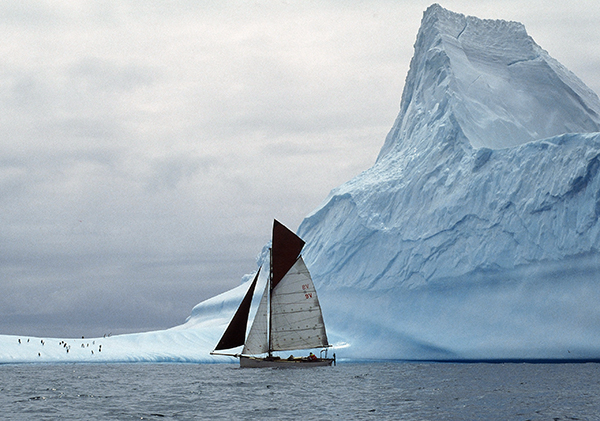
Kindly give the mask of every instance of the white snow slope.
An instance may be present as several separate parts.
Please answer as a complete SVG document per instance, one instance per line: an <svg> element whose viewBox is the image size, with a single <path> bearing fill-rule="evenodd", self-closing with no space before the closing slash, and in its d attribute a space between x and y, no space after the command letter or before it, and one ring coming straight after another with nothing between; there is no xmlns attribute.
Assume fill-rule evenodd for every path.
<svg viewBox="0 0 600 421"><path fill-rule="evenodd" d="M596 305L600 292L600 99L577 78L534 43L520 23L483 20L456 14L434 5L425 12L402 97L400 113L373 167L333 191L321 206L307 217L298 232L307 243L303 254L316 283L329 335L339 357L430 360L551 359L600 359L600 308ZM71 346L69 353L60 339L52 340L0 336L0 362L77 361L224 361L209 355L248 286L244 285L196 306L186 324L165 331L92 339L66 340Z"/></svg>

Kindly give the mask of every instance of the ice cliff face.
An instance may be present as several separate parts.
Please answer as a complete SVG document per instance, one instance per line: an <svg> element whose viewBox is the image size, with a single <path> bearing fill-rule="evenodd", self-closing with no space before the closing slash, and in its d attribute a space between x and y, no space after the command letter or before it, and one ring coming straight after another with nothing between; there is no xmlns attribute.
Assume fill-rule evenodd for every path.
<svg viewBox="0 0 600 421"><path fill-rule="evenodd" d="M306 240L305 258L319 288L326 291L323 306L340 330L340 336L370 355L390 353L399 358L545 358L600 357L599 311L586 297L600 293L600 133L600 100L576 77L535 44L521 24L466 17L433 5L425 12L402 97L400 113L373 167L332 192L323 205L304 220L298 234Z"/></svg>

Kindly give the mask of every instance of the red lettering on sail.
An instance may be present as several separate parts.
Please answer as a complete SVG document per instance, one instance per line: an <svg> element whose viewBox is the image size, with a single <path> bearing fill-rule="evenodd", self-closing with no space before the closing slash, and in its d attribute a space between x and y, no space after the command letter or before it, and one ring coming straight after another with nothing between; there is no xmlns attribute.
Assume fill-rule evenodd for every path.
<svg viewBox="0 0 600 421"><path fill-rule="evenodd" d="M308 284L303 284L302 287L303 290L306 290L310 288L310 285Z"/></svg>
<svg viewBox="0 0 600 421"><path fill-rule="evenodd" d="M312 298L312 293L306 293L305 296L306 299Z"/></svg>

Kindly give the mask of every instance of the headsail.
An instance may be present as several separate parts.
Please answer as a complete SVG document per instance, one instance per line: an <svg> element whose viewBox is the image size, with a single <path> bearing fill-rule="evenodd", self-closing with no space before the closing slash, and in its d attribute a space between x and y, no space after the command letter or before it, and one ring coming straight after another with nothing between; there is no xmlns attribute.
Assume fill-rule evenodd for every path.
<svg viewBox="0 0 600 421"><path fill-rule="evenodd" d="M252 325L241 354L250 355L255 355L267 353L269 349L268 330L268 313L269 283L267 282L258 308Z"/></svg>
<svg viewBox="0 0 600 421"><path fill-rule="evenodd" d="M255 288L260 272L260 267L251 284L251 285L236 312L221 339L215 348L215 350L220 350L229 349L244 345L248 317Z"/></svg>

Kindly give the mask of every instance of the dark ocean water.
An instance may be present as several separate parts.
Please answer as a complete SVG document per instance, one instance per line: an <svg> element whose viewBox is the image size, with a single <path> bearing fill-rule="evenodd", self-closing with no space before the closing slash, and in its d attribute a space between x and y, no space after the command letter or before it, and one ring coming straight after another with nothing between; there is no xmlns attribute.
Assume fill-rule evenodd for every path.
<svg viewBox="0 0 600 421"><path fill-rule="evenodd" d="M14 420L142 420L176 419L182 420L420 420L600 420L600 364L543 364L509 363L505 364L395 363L342 363L335 367L290 370L274 369L241 369L229 364L198 365L192 364L88 364L0 365L0 406L3 419Z"/></svg>

